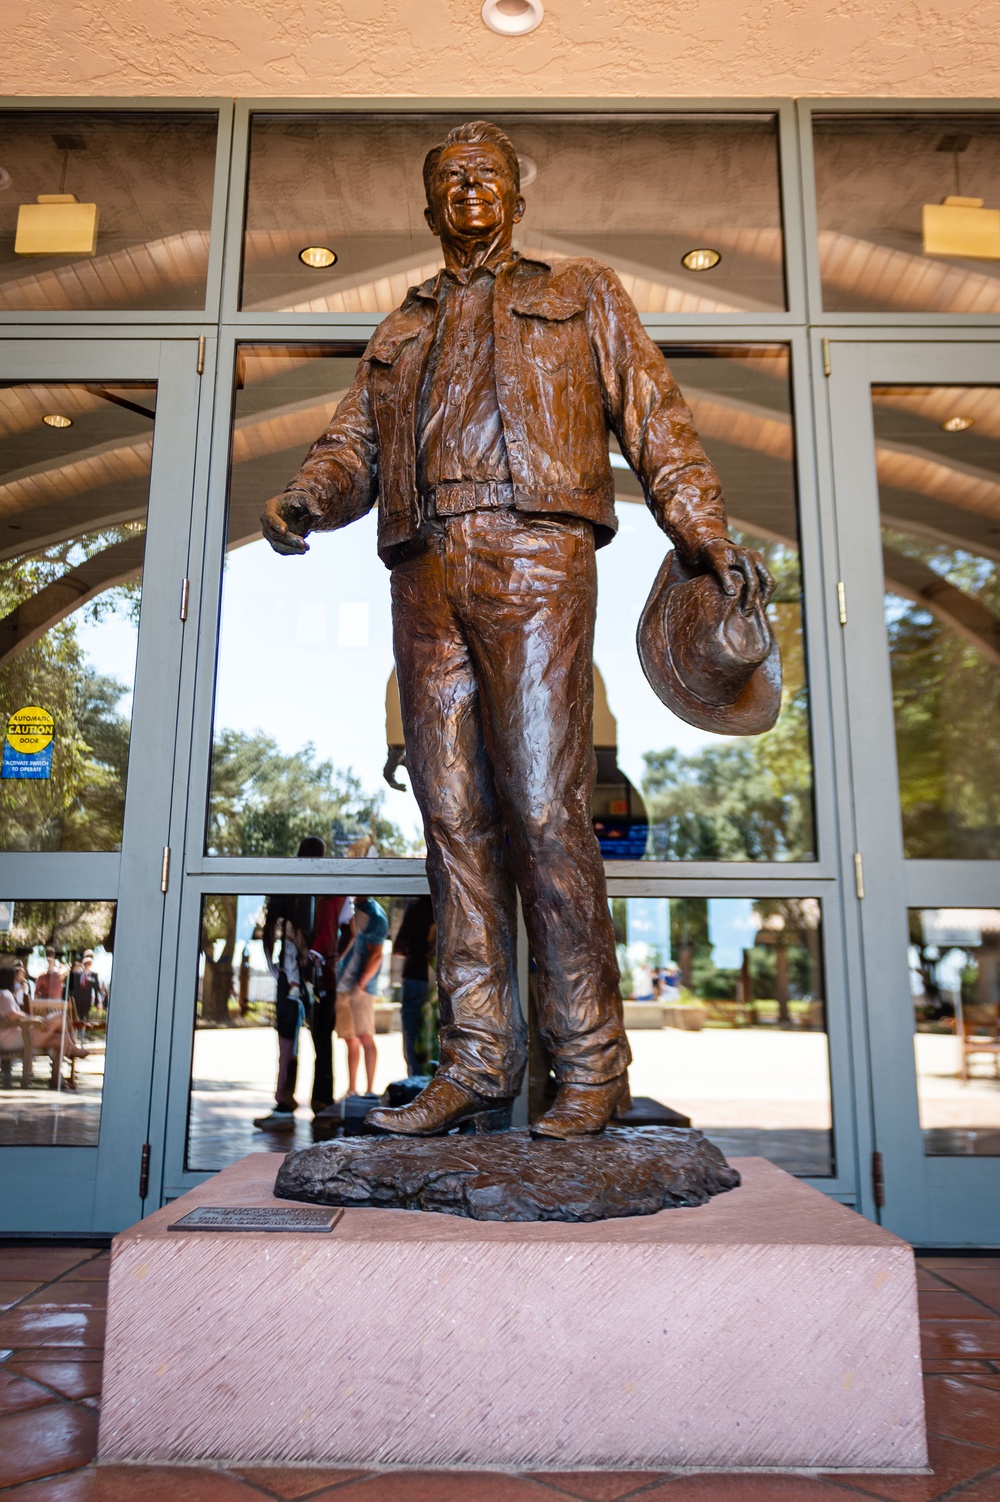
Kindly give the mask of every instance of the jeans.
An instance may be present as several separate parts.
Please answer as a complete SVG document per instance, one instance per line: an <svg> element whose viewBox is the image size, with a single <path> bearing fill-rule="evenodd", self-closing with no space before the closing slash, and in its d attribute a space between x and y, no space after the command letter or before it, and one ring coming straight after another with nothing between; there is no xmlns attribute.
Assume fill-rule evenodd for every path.
<svg viewBox="0 0 1000 1502"><path fill-rule="evenodd" d="M408 1075L412 1077L420 1072L416 1055L416 1046L421 1024L423 1008L428 995L429 983L423 980L403 978L402 982L401 999L401 1012L403 1048Z"/></svg>
<svg viewBox="0 0 1000 1502"><path fill-rule="evenodd" d="M539 1027L560 1083L598 1084L624 1073L631 1058L623 1023L614 937L600 849L592 826L591 797L597 771L592 736L596 566L592 525L487 509L434 522L426 547L393 565L391 577L394 644L410 779L425 825L428 877L437 925L441 1059L439 1073L487 1097L516 1096L526 1063L526 1029L517 997L515 882L521 893L530 946L537 967Z"/></svg>

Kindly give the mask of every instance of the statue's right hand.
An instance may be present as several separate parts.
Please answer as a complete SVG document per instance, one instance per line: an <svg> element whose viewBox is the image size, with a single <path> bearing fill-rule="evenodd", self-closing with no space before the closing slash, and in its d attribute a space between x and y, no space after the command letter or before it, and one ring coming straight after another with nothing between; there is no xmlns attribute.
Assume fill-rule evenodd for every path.
<svg viewBox="0 0 1000 1502"><path fill-rule="evenodd" d="M314 518L307 504L293 494L284 493L269 500L260 518L264 536L275 551L283 555L304 555L309 549L305 539L311 530Z"/></svg>

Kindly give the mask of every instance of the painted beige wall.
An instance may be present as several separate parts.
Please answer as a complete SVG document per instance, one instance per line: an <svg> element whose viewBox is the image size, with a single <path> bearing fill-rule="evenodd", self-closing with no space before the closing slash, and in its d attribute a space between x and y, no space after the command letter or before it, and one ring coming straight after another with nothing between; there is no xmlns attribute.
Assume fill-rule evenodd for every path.
<svg viewBox="0 0 1000 1502"><path fill-rule="evenodd" d="M355 96L697 96L752 95L990 96L1000 94L1000 0L566 0L548 0L544 24L530 37L509 40L489 33L479 20L479 0L38 0L23 8L7 2L3 89L16 94Z"/></svg>

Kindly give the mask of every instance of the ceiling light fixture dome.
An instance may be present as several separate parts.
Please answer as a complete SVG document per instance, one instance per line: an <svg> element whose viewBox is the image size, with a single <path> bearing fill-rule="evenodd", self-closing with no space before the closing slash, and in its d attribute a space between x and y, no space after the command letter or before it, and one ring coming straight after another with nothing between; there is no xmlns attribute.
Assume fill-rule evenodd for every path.
<svg viewBox="0 0 1000 1502"><path fill-rule="evenodd" d="M688 270L694 272L701 272L709 270L718 265L721 260L721 252L712 248L704 247L690 250L681 258L681 264Z"/></svg>
<svg viewBox="0 0 1000 1502"><path fill-rule="evenodd" d="M974 424L974 419L968 416L954 415L940 422L940 428L946 432L952 433L965 431L971 428Z"/></svg>
<svg viewBox="0 0 1000 1502"><path fill-rule="evenodd" d="M73 425L72 419L63 414L47 414L42 417L42 422L47 426L58 429L66 429Z"/></svg>
<svg viewBox="0 0 1000 1502"><path fill-rule="evenodd" d="M312 245L304 248L298 253L299 260L308 267L315 269L324 269L335 265L338 258L336 253L329 247Z"/></svg>
<svg viewBox="0 0 1000 1502"><path fill-rule="evenodd" d="M501 35L510 36L519 36L528 34L540 25L544 15L543 0L484 0L481 13L482 20L489 29Z"/></svg>

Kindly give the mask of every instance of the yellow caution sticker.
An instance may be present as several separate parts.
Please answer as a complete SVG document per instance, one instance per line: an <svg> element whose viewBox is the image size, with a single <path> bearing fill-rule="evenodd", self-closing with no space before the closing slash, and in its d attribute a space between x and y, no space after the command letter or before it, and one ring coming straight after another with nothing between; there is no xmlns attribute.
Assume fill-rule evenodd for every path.
<svg viewBox="0 0 1000 1502"><path fill-rule="evenodd" d="M39 706L28 706L14 712L9 718L6 737L7 741L14 750L22 754L32 754L45 750L54 738L54 719L51 713Z"/></svg>

